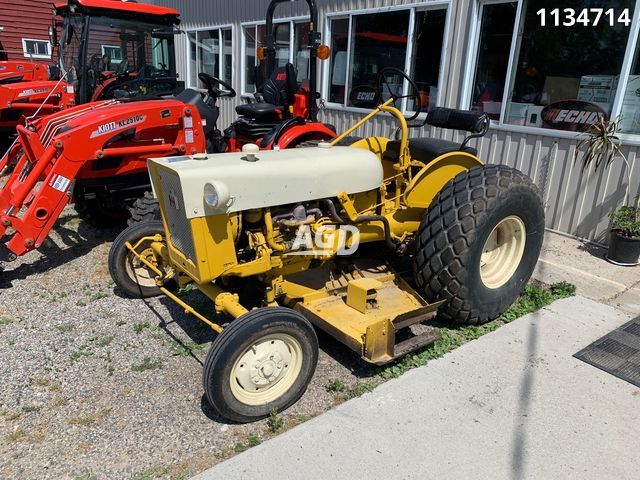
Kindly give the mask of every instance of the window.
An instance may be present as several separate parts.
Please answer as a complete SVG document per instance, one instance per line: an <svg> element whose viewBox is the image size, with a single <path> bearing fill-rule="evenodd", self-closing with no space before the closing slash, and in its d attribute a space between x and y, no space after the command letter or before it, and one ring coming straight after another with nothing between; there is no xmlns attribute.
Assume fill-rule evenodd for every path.
<svg viewBox="0 0 640 480"><path fill-rule="evenodd" d="M611 0L603 4L590 0L579 1L573 10L560 8L553 0L480 0L478 4L477 51L473 61L473 75L469 77L468 107L488 113L491 118L501 124L577 132L587 130L599 117L612 118L619 116L621 131L629 133L640 133L640 68L636 28L635 38L630 35L635 2L631 0Z"/></svg>
<svg viewBox="0 0 640 480"><path fill-rule="evenodd" d="M103 57L108 57L111 64L117 65L121 63L123 58L122 55L122 49L118 46L106 45L102 45L102 53Z"/></svg>
<svg viewBox="0 0 640 480"><path fill-rule="evenodd" d="M377 102L377 81L379 72L386 67L394 67L408 73L418 86L423 112L437 105L447 17L446 7L437 7L429 9L414 10L406 9L368 13L355 13L348 16L330 18L330 36L331 56L328 75L328 83L325 94L328 102L352 107L373 108ZM387 97L390 91L400 95L408 86L400 75L387 77ZM403 110L415 110L415 99L408 99L403 102Z"/></svg>
<svg viewBox="0 0 640 480"><path fill-rule="evenodd" d="M24 56L28 58L34 58L51 59L51 46L50 42L46 40L42 40L28 39L23 38L22 41Z"/></svg>
<svg viewBox="0 0 640 480"><path fill-rule="evenodd" d="M585 130L600 115L610 116L623 63L630 27L616 21L613 26L607 21L601 21L598 26L591 25L587 28L581 24L569 27L562 26L556 27L543 26L537 11L554 3L544 0L524 1L519 38L513 65L511 88L507 106L505 123L575 131ZM633 0L610 0L606 6L620 13L626 8L632 10L634 5Z"/></svg>
<svg viewBox="0 0 640 480"><path fill-rule="evenodd" d="M198 77L198 73L206 73L212 76L220 79L230 84L232 83L232 33L231 28L221 28L193 31L187 32L189 60L189 86L196 88L201 87Z"/></svg>
<svg viewBox="0 0 640 480"><path fill-rule="evenodd" d="M517 2L511 2L481 5L480 18L481 24L478 42L478 50L476 55L475 74L472 86L471 109L487 113L492 120L499 120L505 89L509 57L515 24L517 9Z"/></svg>
<svg viewBox="0 0 640 480"><path fill-rule="evenodd" d="M308 49L309 37L309 25L307 21L282 21L274 22L274 33L276 45L276 60L279 67L291 62L297 70L297 81L303 84L309 81L309 65L310 53ZM256 54L257 48L264 46L266 28L265 24L243 25L243 60L244 64L242 90L242 94L250 94L255 92L255 75L258 62Z"/></svg>

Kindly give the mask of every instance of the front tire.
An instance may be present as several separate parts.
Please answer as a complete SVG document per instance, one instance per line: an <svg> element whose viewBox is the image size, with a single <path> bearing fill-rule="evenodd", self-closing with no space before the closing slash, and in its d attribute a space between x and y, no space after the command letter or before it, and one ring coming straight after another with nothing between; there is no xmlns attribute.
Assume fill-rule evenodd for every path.
<svg viewBox="0 0 640 480"><path fill-rule="evenodd" d="M418 288L429 302L446 301L439 311L442 318L464 324L481 324L497 318L514 302L531 276L538 259L543 240L545 223L543 205L537 188L530 179L516 169L499 165L486 165L460 173L441 190L430 205L422 221L418 232L414 262L414 275Z"/></svg>
<svg viewBox="0 0 640 480"><path fill-rule="evenodd" d="M306 390L316 368L318 356L318 342L314 329L306 318L296 311L282 307L264 307L249 312L233 321L214 342L205 361L203 376L205 395L211 406L221 415L230 420L243 423L255 421L266 417L273 411L279 412L287 408L297 401Z"/></svg>
<svg viewBox="0 0 640 480"><path fill-rule="evenodd" d="M149 221L133 225L124 230L115 240L110 250L108 258L108 265L111 276L116 285L126 296L134 298L146 298L158 296L162 294L155 281L156 274L142 263L126 246L127 242L134 246L144 237L152 237L158 234L164 235L164 230L162 222L156 221ZM163 259L156 256L151 247L151 242L146 242L136 250L165 274L170 271L170 267L164 263Z"/></svg>

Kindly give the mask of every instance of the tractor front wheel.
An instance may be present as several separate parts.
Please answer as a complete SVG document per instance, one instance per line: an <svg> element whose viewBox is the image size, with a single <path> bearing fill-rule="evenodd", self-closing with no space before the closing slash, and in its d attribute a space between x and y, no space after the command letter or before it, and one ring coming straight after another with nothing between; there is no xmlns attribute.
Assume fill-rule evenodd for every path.
<svg viewBox="0 0 640 480"><path fill-rule="evenodd" d="M115 240L109 252L108 263L110 274L117 287L128 296L134 298L145 298L158 296L162 293L156 283L157 274L136 256L126 245L128 243L132 246L136 246L144 237L152 237L158 234L164 235L164 230L162 222L150 221L133 225L124 230ZM170 272L170 267L166 265L162 257L158 256L152 246L152 240L145 240L137 247L136 252L165 275Z"/></svg>
<svg viewBox="0 0 640 480"><path fill-rule="evenodd" d="M206 398L212 407L221 415L230 420L243 423L255 421L266 417L273 411L282 411L297 401L305 391L315 371L318 357L318 342L314 329L306 318L296 311L282 307L265 307L250 311L232 322L214 342L207 356L204 367L203 381Z"/></svg>
<svg viewBox="0 0 640 480"><path fill-rule="evenodd" d="M421 223L418 233L414 263L414 274L417 285L427 300L434 302L440 300L446 301L438 312L444 319L466 324L481 324L496 318L514 302L529 279L537 262L542 245L545 223L543 206L538 190L528 177L517 170L506 166L490 165L473 168L459 174L442 189L431 203Z"/></svg>

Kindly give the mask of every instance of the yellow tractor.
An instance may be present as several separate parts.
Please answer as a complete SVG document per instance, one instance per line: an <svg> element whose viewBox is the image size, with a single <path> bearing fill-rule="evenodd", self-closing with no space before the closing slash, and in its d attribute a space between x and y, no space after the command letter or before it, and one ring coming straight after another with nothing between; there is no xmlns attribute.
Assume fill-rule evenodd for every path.
<svg viewBox="0 0 640 480"><path fill-rule="evenodd" d="M388 68L381 72L378 89L381 105L333 142L282 151L261 151L248 144L243 152L150 159L148 165L153 187L160 205L162 220L132 225L115 240L109 256L110 273L121 292L137 298L165 294L218 333L207 356L204 368L204 392L209 402L223 417L240 422L253 421L289 407L304 393L317 365L318 345L314 327L324 330L372 364L384 364L437 339L432 329L408 335L408 328L438 315L445 320L476 325L496 318L513 302L530 277L539 255L545 224L541 197L530 179L517 170L504 166L483 164L467 141L486 133L489 118L480 113L438 108L428 112L425 124L471 132L462 145L433 138L409 138L410 121L394 105L399 99L411 97L415 111L421 111L418 87L403 71ZM398 139L348 137L362 124L381 112L398 120ZM195 310L176 295L178 290L191 283L211 299L222 321ZM402 258L413 263L413 278L406 279L393 264ZM249 285L258 301L245 301L242 291ZM404 84L408 94L394 93L390 85Z"/></svg>

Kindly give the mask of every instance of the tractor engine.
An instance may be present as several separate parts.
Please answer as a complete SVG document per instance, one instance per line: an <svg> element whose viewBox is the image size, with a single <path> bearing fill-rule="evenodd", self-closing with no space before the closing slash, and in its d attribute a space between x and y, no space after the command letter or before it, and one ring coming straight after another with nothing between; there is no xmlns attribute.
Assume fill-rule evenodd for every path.
<svg viewBox="0 0 640 480"><path fill-rule="evenodd" d="M314 259L324 260L357 246L357 228L338 216L334 199L342 195L377 191L384 179L380 158L368 150L319 144L319 146L276 151L259 151L255 145L246 145L243 153L202 155L153 159L149 160L149 170L155 193L158 198L166 228L169 256L188 275L199 283L209 282L222 275L237 276L260 275L274 268L271 258L280 257L276 262L278 267L304 257L310 261Z"/></svg>

